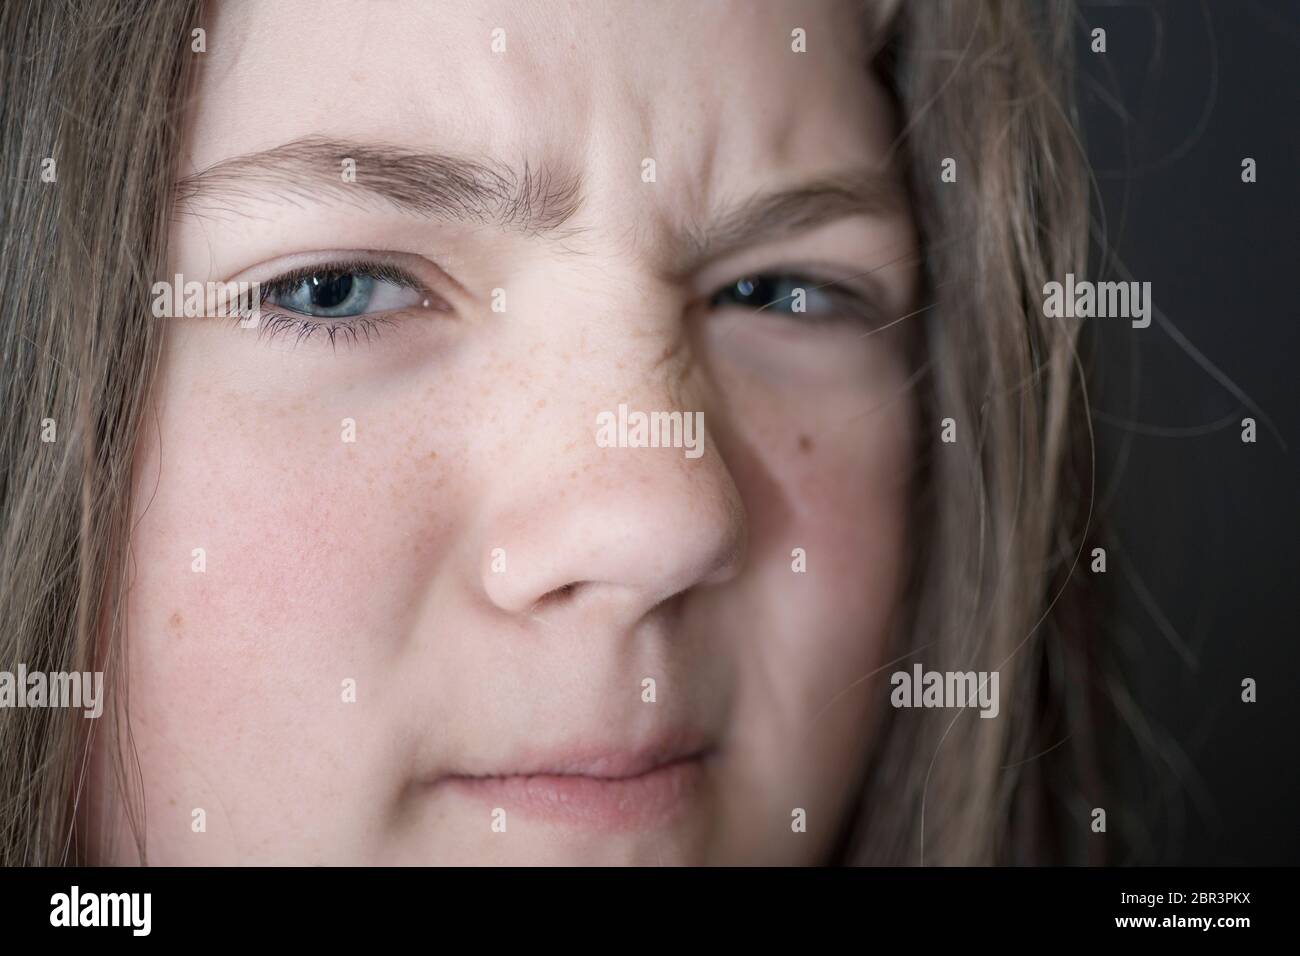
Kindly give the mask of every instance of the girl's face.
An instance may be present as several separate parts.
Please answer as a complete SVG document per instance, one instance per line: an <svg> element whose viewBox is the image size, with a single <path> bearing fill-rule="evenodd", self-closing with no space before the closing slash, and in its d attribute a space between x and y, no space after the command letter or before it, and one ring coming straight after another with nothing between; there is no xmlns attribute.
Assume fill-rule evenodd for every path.
<svg viewBox="0 0 1300 956"><path fill-rule="evenodd" d="M171 272L187 281L260 281L264 308L257 329L227 319L167 318L163 365L137 459L127 655L130 722L141 765L150 863L807 863L824 861L852 807L886 685L871 679L901 595L914 416L901 324L872 333L917 307L916 241L900 183L883 161L897 131L884 92L870 77L854 3L319 3L300 3L220 3L209 20L181 174L193 179L173 221ZM681 413L674 447L644 447L636 413ZM99 826L124 835L124 805L107 802Z"/></svg>

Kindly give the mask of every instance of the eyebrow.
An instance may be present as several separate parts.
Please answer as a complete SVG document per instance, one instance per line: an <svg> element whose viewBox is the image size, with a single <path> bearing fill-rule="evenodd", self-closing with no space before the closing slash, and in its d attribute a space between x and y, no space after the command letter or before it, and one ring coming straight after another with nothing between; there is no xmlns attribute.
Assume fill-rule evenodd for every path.
<svg viewBox="0 0 1300 956"><path fill-rule="evenodd" d="M684 231L683 253L675 258L673 274L683 274L743 248L775 241L842 219L861 215L884 217L903 213L908 205L906 187L892 169L863 168L825 175L793 187L759 194L714 212L701 223Z"/></svg>
<svg viewBox="0 0 1300 956"><path fill-rule="evenodd" d="M287 201L319 202L330 199L355 206L378 202L419 217L493 225L534 235L555 234L579 211L583 201L582 176L525 163L520 167L448 154L311 136L262 151L232 157L178 181L174 204L196 215L203 208L237 212L240 202L268 194ZM681 278L709 262L743 248L780 239L843 218L861 215L889 215L907 208L906 190L894 169L861 168L822 176L795 186L751 196L735 204L719 207L680 228L665 262L667 275ZM344 179L345 160L354 163L355 179Z"/></svg>
<svg viewBox="0 0 1300 956"><path fill-rule="evenodd" d="M575 174L559 175L545 167L538 169L526 162L521 169L440 153L421 152L390 145L349 142L314 136L295 140L267 150L232 157L178 181L175 197L176 206L195 213L202 206L230 209L262 192L290 201L332 199L354 205L377 201L416 216L501 226L533 234L558 231L581 206L581 177ZM353 179L344 178L347 170L354 172Z"/></svg>

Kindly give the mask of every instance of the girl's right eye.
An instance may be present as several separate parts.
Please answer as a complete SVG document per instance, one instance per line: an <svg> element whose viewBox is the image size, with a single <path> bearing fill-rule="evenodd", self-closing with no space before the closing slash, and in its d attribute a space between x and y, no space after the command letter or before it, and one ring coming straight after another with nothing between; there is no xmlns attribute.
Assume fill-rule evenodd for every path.
<svg viewBox="0 0 1300 956"><path fill-rule="evenodd" d="M284 275L262 284L262 293L265 303L273 308L306 317L326 319L343 319L401 311L423 306L429 301L430 293L414 278L388 265L359 265L338 267L312 267Z"/></svg>

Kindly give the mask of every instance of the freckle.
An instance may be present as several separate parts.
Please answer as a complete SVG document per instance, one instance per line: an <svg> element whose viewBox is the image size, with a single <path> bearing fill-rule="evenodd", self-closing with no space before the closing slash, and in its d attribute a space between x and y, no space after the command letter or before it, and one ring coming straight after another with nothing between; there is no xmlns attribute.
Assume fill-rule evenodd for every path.
<svg viewBox="0 0 1300 956"><path fill-rule="evenodd" d="M546 407L546 401L544 398L538 400L536 407L540 409Z"/></svg>
<svg viewBox="0 0 1300 956"><path fill-rule="evenodd" d="M436 452L430 452L429 456L428 456L430 461L436 460L438 456Z"/></svg>
<svg viewBox="0 0 1300 956"><path fill-rule="evenodd" d="M168 622L168 629L171 634L178 639L183 637L183 617L178 609L171 616Z"/></svg>
<svg viewBox="0 0 1300 956"><path fill-rule="evenodd" d="M809 436L800 434L799 439L799 447L802 452L807 453L811 451L813 447L813 442Z"/></svg>

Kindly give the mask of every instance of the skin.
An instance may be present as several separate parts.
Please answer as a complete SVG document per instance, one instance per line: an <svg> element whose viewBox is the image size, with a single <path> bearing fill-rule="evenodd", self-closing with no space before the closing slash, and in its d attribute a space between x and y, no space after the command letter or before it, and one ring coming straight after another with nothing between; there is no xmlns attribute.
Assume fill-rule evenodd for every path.
<svg viewBox="0 0 1300 956"><path fill-rule="evenodd" d="M915 237L907 208L849 215L747 244L679 274L683 232L706 222L711 211L852 166L880 169L897 130L883 93L867 75L853 12L842 3L758 4L527 4L475 3L221 4L213 13L180 174L310 135L549 166L580 177L583 201L558 237L404 215L381 204L289 201L251 184L230 202L197 204L173 223L172 266L187 279L268 281L293 266L382 249L425 282L437 307L409 309L367 344L275 337L210 319L170 319L149 424L138 452L127 629L129 717L140 766L150 864L499 863L817 863L826 859L853 804L886 686L861 679L879 667L903 586L914 412L900 326L874 335L840 303L827 321L709 304L714 293L747 275L808 267L832 279L863 276L877 325L916 308ZM504 774L552 752L625 752L683 728L706 752L670 812L627 812L618 820L557 819L505 801L506 832L493 832L492 804L450 785L449 774ZM598 447L595 416L619 407L704 412L706 449ZM121 802L105 784L93 815L105 862L138 862ZM96 749L97 774L108 776L110 735ZM807 30L808 54L790 52L792 28ZM491 52L492 28L506 29L507 51ZM656 159L656 182L642 181L644 158ZM806 573L792 571L794 548L806 552ZM490 308L496 288L507 292L505 313ZM794 809L806 811L806 833L791 828ZM205 832L192 830L194 808L205 810ZM655 702L643 700L643 679L655 679Z"/></svg>

